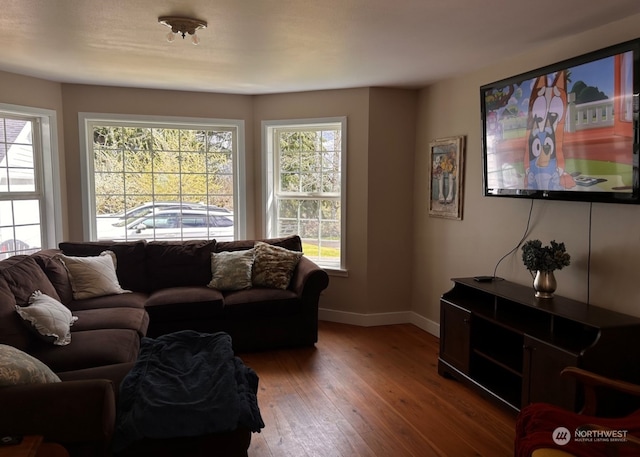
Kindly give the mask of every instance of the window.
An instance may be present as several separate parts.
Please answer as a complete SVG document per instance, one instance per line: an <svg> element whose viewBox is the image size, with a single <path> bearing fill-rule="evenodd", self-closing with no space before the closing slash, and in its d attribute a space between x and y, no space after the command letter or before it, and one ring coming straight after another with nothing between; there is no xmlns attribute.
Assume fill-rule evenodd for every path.
<svg viewBox="0 0 640 457"><path fill-rule="evenodd" d="M53 164L57 162L55 115L54 111L0 104L0 259L19 254L27 254L35 252L42 248L56 245L62 221L55 221L53 215L60 212L58 175L53 172Z"/></svg>
<svg viewBox="0 0 640 457"><path fill-rule="evenodd" d="M83 123L87 149L84 165L88 197L85 206L90 217L85 226L90 239L135 240L233 239L244 236L244 175L242 171L243 153L241 140L243 127L242 121L205 121L201 119L148 119L129 117L121 119L85 114ZM213 215L226 215L229 222L224 233L215 230Z"/></svg>
<svg viewBox="0 0 640 457"><path fill-rule="evenodd" d="M325 268L344 269L344 229L345 173L346 117L306 121L271 121L263 123L265 143L266 223L266 236L277 237L298 234L302 238L304 254Z"/></svg>

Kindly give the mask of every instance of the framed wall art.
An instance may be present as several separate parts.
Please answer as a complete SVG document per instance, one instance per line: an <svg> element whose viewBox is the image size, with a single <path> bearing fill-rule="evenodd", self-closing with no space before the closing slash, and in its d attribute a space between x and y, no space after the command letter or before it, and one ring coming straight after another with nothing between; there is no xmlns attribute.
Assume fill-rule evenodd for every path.
<svg viewBox="0 0 640 457"><path fill-rule="evenodd" d="M457 136L434 140L430 143L429 158L429 178L429 215L435 217L462 220L464 163L465 136Z"/></svg>

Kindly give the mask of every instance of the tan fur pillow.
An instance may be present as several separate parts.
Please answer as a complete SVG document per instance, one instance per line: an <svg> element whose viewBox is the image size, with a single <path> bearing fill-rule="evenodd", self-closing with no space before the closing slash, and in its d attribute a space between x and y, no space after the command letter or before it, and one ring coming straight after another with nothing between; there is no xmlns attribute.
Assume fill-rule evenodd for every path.
<svg viewBox="0 0 640 457"><path fill-rule="evenodd" d="M302 256L302 252L292 251L281 247L275 246L262 242L256 242L254 247L255 251L255 255L252 276L253 287L263 287L283 289L287 289L294 271L299 261Z"/></svg>

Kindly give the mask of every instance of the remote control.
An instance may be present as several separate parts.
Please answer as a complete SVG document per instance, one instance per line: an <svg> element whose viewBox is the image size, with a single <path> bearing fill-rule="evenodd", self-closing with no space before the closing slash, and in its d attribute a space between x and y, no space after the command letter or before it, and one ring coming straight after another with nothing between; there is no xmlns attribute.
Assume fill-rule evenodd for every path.
<svg viewBox="0 0 640 457"><path fill-rule="evenodd" d="M474 279L475 281L480 282L489 282L493 281L494 277L492 276L475 276Z"/></svg>

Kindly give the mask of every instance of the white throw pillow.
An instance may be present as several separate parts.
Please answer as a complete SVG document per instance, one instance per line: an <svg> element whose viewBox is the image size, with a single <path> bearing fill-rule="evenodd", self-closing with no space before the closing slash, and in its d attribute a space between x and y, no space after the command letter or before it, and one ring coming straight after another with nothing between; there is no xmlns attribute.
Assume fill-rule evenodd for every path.
<svg viewBox="0 0 640 457"><path fill-rule="evenodd" d="M0 344L0 387L25 384L61 382L60 378L48 367L43 363L37 359L9 345Z"/></svg>
<svg viewBox="0 0 640 457"><path fill-rule="evenodd" d="M31 325L45 340L53 342L53 344L61 346L69 344L71 341L70 327L78 318L72 315L71 311L61 303L55 299L44 294L38 289L29 297L29 306L22 307L16 304L16 310L22 319L30 323Z"/></svg>
<svg viewBox="0 0 640 457"><path fill-rule="evenodd" d="M73 298L77 300L109 295L131 292L121 288L116 273L116 255L111 251L103 251L99 256L81 257L73 257L60 254L59 256L68 272L73 292Z"/></svg>

